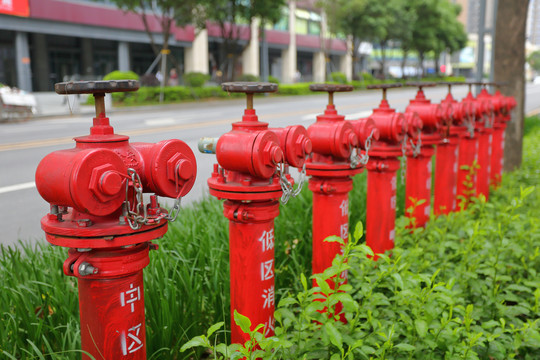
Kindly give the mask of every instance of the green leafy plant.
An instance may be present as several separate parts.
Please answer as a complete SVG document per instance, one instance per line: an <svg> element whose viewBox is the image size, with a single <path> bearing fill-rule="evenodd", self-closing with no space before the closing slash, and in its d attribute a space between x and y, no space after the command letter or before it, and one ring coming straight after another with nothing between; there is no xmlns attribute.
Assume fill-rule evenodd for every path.
<svg viewBox="0 0 540 360"><path fill-rule="evenodd" d="M139 80L139 77L135 72L131 71L122 71L116 70L106 74L103 78L103 80L107 81L112 80Z"/></svg>
<svg viewBox="0 0 540 360"><path fill-rule="evenodd" d="M204 86L204 85L210 78L211 77L207 74L202 73L198 72L190 72L183 75L183 79L186 86L190 87L194 87L196 88Z"/></svg>

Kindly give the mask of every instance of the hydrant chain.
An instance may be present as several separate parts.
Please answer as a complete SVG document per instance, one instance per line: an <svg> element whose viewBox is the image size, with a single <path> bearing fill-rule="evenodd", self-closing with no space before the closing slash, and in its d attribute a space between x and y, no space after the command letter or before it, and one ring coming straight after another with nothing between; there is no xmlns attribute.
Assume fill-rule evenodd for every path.
<svg viewBox="0 0 540 360"><path fill-rule="evenodd" d="M369 152L371 148L373 136L377 130L376 128L373 128L370 134L366 140L365 143L365 153L361 155L360 160L360 164L364 166L368 164L369 158Z"/></svg>
<svg viewBox="0 0 540 360"><path fill-rule="evenodd" d="M400 178L402 184L406 183L405 182L406 166L407 166L406 157L406 150L408 137L407 133L405 133L401 144L401 149L402 155L400 158L400 169L401 167Z"/></svg>

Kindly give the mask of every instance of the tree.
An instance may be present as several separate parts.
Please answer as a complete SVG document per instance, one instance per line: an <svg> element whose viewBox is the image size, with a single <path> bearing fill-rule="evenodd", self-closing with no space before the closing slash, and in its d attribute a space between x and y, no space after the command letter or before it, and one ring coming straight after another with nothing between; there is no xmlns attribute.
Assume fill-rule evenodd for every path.
<svg viewBox="0 0 540 360"><path fill-rule="evenodd" d="M438 6L439 0L412 0L411 3L417 16L417 18L413 26L411 43L410 45L412 50L416 51L418 54L422 77L425 75L424 62L426 54L436 48L438 42L436 29L441 26Z"/></svg>
<svg viewBox="0 0 540 360"><path fill-rule="evenodd" d="M172 26L174 25L182 27L194 22L195 13L198 8L198 1L194 0L184 0L180 1L172 0L112 0L120 9L138 14L141 18L146 32L149 38L152 49L155 55L169 53L169 42ZM157 45L150 25L149 16L153 16L159 24L163 40L163 44L161 48ZM166 84L168 76L167 71L163 75L163 84ZM166 55L161 58L166 69ZM171 55L171 59L178 67L176 59Z"/></svg>
<svg viewBox="0 0 540 360"><path fill-rule="evenodd" d="M260 18L263 25L266 21L273 22L278 21L282 14L282 7L286 5L286 0L204 0L199 2L204 9L205 17L208 21L218 23L223 41L221 49L222 50L221 57L224 67L222 70L228 80L233 80L235 77L235 65L239 56L249 44L251 37L250 28L254 18ZM249 39L247 44L241 45L240 41L246 31L249 35ZM247 24L247 26L240 26L241 22Z"/></svg>
<svg viewBox="0 0 540 360"><path fill-rule="evenodd" d="M507 85L501 89L503 94L515 96L517 103L512 119L508 124L506 132L504 155L504 171L511 171L521 166L524 116L525 78L524 72L525 58L525 36L527 13L529 0L498 0L496 28L494 68L494 82L501 82Z"/></svg>
<svg viewBox="0 0 540 360"><path fill-rule="evenodd" d="M381 9L384 7L383 2L370 0L322 0L317 3L325 11L330 32L335 34L340 33L346 34L352 36L352 48L353 70L357 57L357 53L359 46L362 41L374 41L383 35L387 20L383 17L384 13Z"/></svg>
<svg viewBox="0 0 540 360"><path fill-rule="evenodd" d="M446 0L443 0L439 2L438 10L439 12L440 25L436 29L436 41L434 51L436 73L439 74L439 61L441 53L445 51L452 53L460 50L467 45L467 35L463 26L464 25L457 20L457 17L461 11L461 7L457 4L453 4Z"/></svg>

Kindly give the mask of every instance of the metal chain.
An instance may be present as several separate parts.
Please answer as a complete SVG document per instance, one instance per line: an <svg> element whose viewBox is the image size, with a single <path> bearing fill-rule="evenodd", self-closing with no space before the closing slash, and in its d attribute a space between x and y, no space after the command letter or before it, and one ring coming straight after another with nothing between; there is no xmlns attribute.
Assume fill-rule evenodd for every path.
<svg viewBox="0 0 540 360"><path fill-rule="evenodd" d="M375 129L372 129L371 133L370 134L366 140L364 145L365 149L365 153L363 154L361 154L360 161L359 159L360 164L364 166L368 163L369 159L369 150L371 149L373 134L374 136Z"/></svg>
<svg viewBox="0 0 540 360"><path fill-rule="evenodd" d="M420 154L421 150L422 143L421 136L421 132L422 131L418 130L418 137L417 135L418 140L416 144L414 142L412 138L410 139L409 140L411 145L412 153L413 157L417 157Z"/></svg>
<svg viewBox="0 0 540 360"><path fill-rule="evenodd" d="M285 166L284 162L280 162L277 169L277 173L280 179L280 185L282 190L281 203L286 204L290 198L293 192L294 191L293 186L289 180L287 179L285 170Z"/></svg>
<svg viewBox="0 0 540 360"><path fill-rule="evenodd" d="M180 211L181 205L181 199L180 192L175 200L174 204L170 211L170 213L162 212L158 215L149 217L147 211L147 206L144 204L142 183L138 174L133 168L128 168L128 177L131 181L132 186L135 192L133 211L129 197L129 181L126 182L126 198L125 202L126 214L126 218L131 229L138 230L144 225L151 225L159 223L161 220L165 219L169 221L174 221L177 217ZM176 188L178 192L178 181L177 179Z"/></svg>
<svg viewBox="0 0 540 360"><path fill-rule="evenodd" d="M350 156L349 160L350 162L350 168L355 169L360 162L361 164L361 158L362 157L358 156L357 148L355 148L350 145L349 144Z"/></svg>
<svg viewBox="0 0 540 360"><path fill-rule="evenodd" d="M467 117L467 121L465 123L466 128L467 126L467 131L469 132L469 136L470 138L474 137L474 120L472 115L471 117L470 113Z"/></svg>
<svg viewBox="0 0 540 360"><path fill-rule="evenodd" d="M401 170L400 175L400 179L403 185L405 183L405 179L406 167L407 166L406 161L406 148L407 144L408 136L409 135L405 134L403 139L401 148L402 152L402 155L400 159L400 168Z"/></svg>
<svg viewBox="0 0 540 360"><path fill-rule="evenodd" d="M286 175L289 172L285 171L285 165L283 161L278 165L277 172L280 179L280 185L283 193L281 199L282 204L286 204L291 197L295 197L299 195L302 189L306 179L306 163L305 161L300 172L298 180L296 189L294 189L294 185L289 180Z"/></svg>

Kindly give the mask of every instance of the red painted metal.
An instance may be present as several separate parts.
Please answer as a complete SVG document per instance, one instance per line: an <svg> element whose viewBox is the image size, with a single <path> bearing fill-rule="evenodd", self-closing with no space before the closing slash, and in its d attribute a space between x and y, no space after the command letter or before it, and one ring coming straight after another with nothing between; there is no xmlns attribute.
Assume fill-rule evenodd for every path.
<svg viewBox="0 0 540 360"><path fill-rule="evenodd" d="M369 89L383 89L383 98L378 108L374 109L371 117L380 133L380 138L372 143L369 160L366 166L368 173L367 187L366 236L366 243L375 253L375 259L379 258L377 255L394 248L395 228L396 195L397 183L396 173L400 166L399 158L403 153L402 149L405 136L409 129L413 134L418 132L418 122L412 121L410 130L404 115L391 108L386 99L386 89L401 86L400 84L386 84L382 85L368 86Z"/></svg>
<svg viewBox="0 0 540 360"><path fill-rule="evenodd" d="M251 319L253 328L259 324L265 324L262 333L266 336L273 336L275 323L274 314L275 301L274 264L274 219L279 215L279 199L283 194L282 186L286 180L292 185L292 179L286 171L288 166L302 167L312 146L305 129L300 126L292 126L282 129L269 129L267 123L260 122L253 108L253 93L277 91L277 85L268 83L223 83L222 88L229 92L243 92L247 94L247 107L241 121L233 124L231 131L221 136L218 141L202 139L198 148L203 152L216 154L218 164L214 164L214 172L208 180L210 194L221 199L227 199L224 203L224 214L229 220L231 304L231 342L244 344L250 338L234 322L233 315L235 310Z"/></svg>
<svg viewBox="0 0 540 360"><path fill-rule="evenodd" d="M56 151L46 156L40 163L36 171L36 186L41 195L51 206L51 212L40 221L50 244L71 248L64 264L64 274L78 277L82 349L96 358L119 359L146 359L142 270L149 263L148 250L154 247L149 241L163 236L167 230L168 212L159 205L158 196L179 198L189 192L195 180L196 166L194 154L186 144L179 140L166 140L156 144L140 143L130 144L127 136L115 134L105 114L104 101L105 92L138 90L138 83L133 81L59 83L55 87L58 94L94 93L96 107L96 116L89 135L75 138L75 149ZM142 192L153 192L147 205L142 202Z"/></svg>
<svg viewBox="0 0 540 360"><path fill-rule="evenodd" d="M346 243L349 232L348 213L349 203L348 195L352 188L352 176L361 172L364 167L359 163L354 163L352 157L359 143L353 124L345 119L344 115L339 115L333 103L333 92L352 91L352 86L344 85L314 84L309 87L313 91L326 91L329 95L329 102L323 115L317 116L316 122L308 127L308 134L313 144L313 152L312 157L306 161L306 173L312 176L309 180L309 188L313 193L313 236L312 274L319 274L329 267L336 255L342 252L341 245L337 243L323 241L330 236L340 236ZM358 123L358 130L368 131L369 124L367 128ZM346 274L342 274L343 280L346 283ZM329 286L334 286L334 281L329 281ZM336 312L341 310L339 303ZM314 280L313 285L318 286Z"/></svg>
<svg viewBox="0 0 540 360"><path fill-rule="evenodd" d="M442 141L437 145L436 152L435 174L434 185L434 213L437 215L444 214L448 214L455 209L456 205L457 184L458 162L458 152L460 138L464 136L467 130L466 124L473 115L472 102L458 102L452 97L451 90L452 85L460 85L464 83L444 83L448 85L448 93L442 103L451 106L452 120L448 127L444 128L442 133L443 137Z"/></svg>
<svg viewBox="0 0 540 360"><path fill-rule="evenodd" d="M499 186L502 178L502 173L504 161L504 149L505 131L508 123L511 119L511 110L518 104L513 97L507 97L502 95L498 89L494 95L494 104L495 108L499 108L499 110L495 117L495 121L493 126L494 130L492 136L492 154L491 163L490 184L495 187Z"/></svg>
<svg viewBox="0 0 540 360"><path fill-rule="evenodd" d="M407 153L406 196L405 202L406 216L411 218L411 227L423 227L429 219L431 208L432 158L435 151L435 146L442 142L442 134L449 125L452 109L451 105L446 103L438 104L431 103L425 96L423 91L423 87L437 85L434 83L418 83L414 82L407 85L419 87L415 98L411 100L409 105L404 112L407 114L414 113L418 114L423 126L416 144L412 141L408 144Z"/></svg>
<svg viewBox="0 0 540 360"><path fill-rule="evenodd" d="M485 110L481 121L477 121L478 143L478 165L476 189L478 195L482 194L486 199L489 199L489 188L491 165L492 138L494 118L495 117L494 106L492 101L492 97L484 86L477 97L477 101L484 104Z"/></svg>
<svg viewBox="0 0 540 360"><path fill-rule="evenodd" d="M461 139L459 146L458 166L457 187L457 193L456 195L457 201L455 210L466 208L469 199L476 196L476 183L478 164L478 131L482 126L482 120L485 114L489 111L488 104L484 101L478 101L472 94L472 86L476 83L468 83L469 91L467 96L461 101L469 106L472 106L474 115L469 121L467 125L467 132Z"/></svg>

